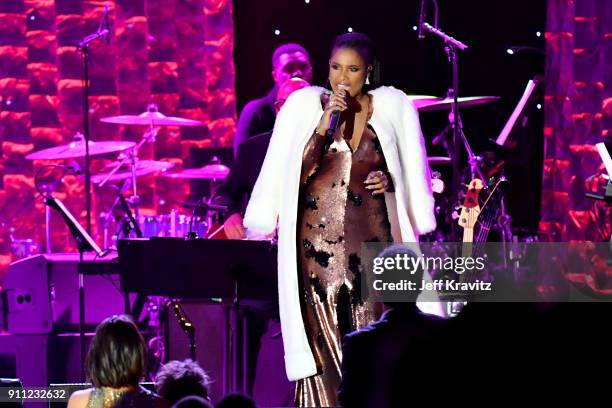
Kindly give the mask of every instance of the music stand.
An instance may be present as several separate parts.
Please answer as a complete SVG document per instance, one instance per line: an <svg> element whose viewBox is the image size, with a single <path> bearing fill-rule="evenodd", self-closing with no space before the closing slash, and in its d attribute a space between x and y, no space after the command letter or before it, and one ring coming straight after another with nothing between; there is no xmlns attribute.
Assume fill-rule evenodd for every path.
<svg viewBox="0 0 612 408"><path fill-rule="evenodd" d="M541 77L536 76L534 79L529 80L523 94L502 130L495 141L496 144L500 146L505 146L508 138L515 127L518 121L523 115L526 108L533 99L535 91L542 80Z"/></svg>
<svg viewBox="0 0 612 408"><path fill-rule="evenodd" d="M214 240L151 237L147 239L121 239L118 243L120 279L122 291L149 295L166 296L172 298L216 300L226 306L226 319L224 364L225 368L224 385L224 392L240 390L246 391L246 350L244 338L239 341L237 331L240 326L244 329L245 322L242 315L240 302L245 299L254 300L277 300L277 247L268 241ZM242 385L238 388L239 378L237 364L240 349L242 352ZM234 331L230 330L233 321Z"/></svg>
<svg viewBox="0 0 612 408"><path fill-rule="evenodd" d="M49 194L44 199L47 206L59 212L64 220L77 244L79 255L79 264L83 263L83 256L84 252L94 251L99 256L104 256L104 253L94 240L64 205L59 199ZM79 333L80 345L81 367L81 376L84 380L85 346L85 303L84 280L83 275L79 269L78 273L79 283L78 281L79 293Z"/></svg>

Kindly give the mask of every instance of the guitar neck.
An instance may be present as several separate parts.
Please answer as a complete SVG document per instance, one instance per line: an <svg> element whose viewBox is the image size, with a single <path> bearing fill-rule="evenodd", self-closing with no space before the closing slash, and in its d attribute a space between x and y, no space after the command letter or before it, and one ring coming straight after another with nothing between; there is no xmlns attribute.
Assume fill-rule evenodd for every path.
<svg viewBox="0 0 612 408"><path fill-rule="evenodd" d="M472 255L473 240L474 232L474 228L472 227L465 227L463 232L462 257L464 258L473 256Z"/></svg>

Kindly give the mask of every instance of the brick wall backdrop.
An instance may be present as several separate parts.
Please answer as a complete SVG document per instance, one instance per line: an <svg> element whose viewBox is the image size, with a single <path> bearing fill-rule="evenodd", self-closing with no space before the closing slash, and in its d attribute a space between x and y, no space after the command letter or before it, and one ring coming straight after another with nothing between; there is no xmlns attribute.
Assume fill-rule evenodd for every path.
<svg viewBox="0 0 612 408"><path fill-rule="evenodd" d="M609 87L612 83L612 4L609 0L548 0L547 43L545 142L541 229L550 241L585 240L602 241L608 239L610 232L610 215L607 206L584 197L585 191L595 191L606 182L602 177L591 177L604 170L594 144L611 139L612 115L612 94Z"/></svg>
<svg viewBox="0 0 612 408"><path fill-rule="evenodd" d="M32 238L44 247L44 207L34 190L33 175L43 162L25 160L24 156L31 152L69 142L82 127L82 59L75 45L86 35L96 31L105 3L111 8L112 40L109 46L103 40L92 44L90 50L91 60L90 127L92 140L140 140L141 128L100 123L98 119L110 115L142 113L149 102L156 102L164 114L202 120L207 126L192 128L161 127L156 143L142 148L140 158L173 161L179 170L188 157L190 147L229 146L234 132L235 110L232 1L223 0L0 0L0 142L2 149L0 167L0 280L11 258L9 232L12 227L16 238ZM189 192L189 183L150 176L141 178L139 184L143 213L167 213L185 199ZM81 178L68 175L55 194L85 223L84 184ZM74 250L73 242L58 216L54 216L54 250ZM98 213L108 206L111 193L94 187L93 231L97 231ZM92 173L103 171L105 165L114 159L114 155L95 156L92 165Z"/></svg>

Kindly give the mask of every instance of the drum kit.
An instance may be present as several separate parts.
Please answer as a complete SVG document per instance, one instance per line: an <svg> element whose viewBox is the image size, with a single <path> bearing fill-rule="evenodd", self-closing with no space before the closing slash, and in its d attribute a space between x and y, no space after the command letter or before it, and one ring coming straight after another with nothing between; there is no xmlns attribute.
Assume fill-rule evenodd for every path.
<svg viewBox="0 0 612 408"><path fill-rule="evenodd" d="M103 172L91 175L91 182L100 188L109 183L123 184L114 187L117 197L111 206L102 216L102 223L105 248L110 247L117 237L133 235L136 231L143 237L161 236L178 237L185 237L190 229L200 236L204 237L211 222L209 216L202 216L180 214L178 210L172 210L170 214L156 215L139 215L140 200L138 194L138 178L149 175L154 175L173 179L222 181L229 173L229 168L218 161L199 168L170 172L174 165L170 162L151 160L139 160L138 155L139 149L146 143L153 143L157 134L156 128L162 126L204 126L201 121L163 115L154 104L150 104L144 113L137 115L122 115L100 118L102 122L122 125L147 126L140 143L128 141L89 141L89 156L97 156L117 154L116 160L106 165ZM50 161L69 159L79 159L85 157L85 145L83 135L77 134L71 143L34 152L26 156L27 160ZM130 232L124 221L116 231L109 230L116 225L115 208L121 208L123 212L134 212L137 225ZM47 253L51 253L50 215L48 211L46 220L47 238ZM122 194L131 189L131 196L126 199ZM216 211L213 207L206 211Z"/></svg>
<svg viewBox="0 0 612 408"><path fill-rule="evenodd" d="M117 197L109 209L101 215L105 249L113 244L119 236L135 236L150 237L154 236L177 237L185 237L191 230L201 237L205 236L212 223L211 215L199 216L193 214L181 214L182 210L174 209L169 214L147 215L140 215L140 200L138 194L138 178L151 175L173 179L198 180L209 180L213 189L215 184L223 181L229 173L229 168L215 159L209 164L199 168L191 168L176 172L171 171L174 165L170 162L151 160L139 160L138 155L139 149L146 143L154 143L157 133L157 128L163 126L204 126L201 121L165 115L158 111L156 104L150 104L145 112L137 115L121 115L101 118L100 122L131 126L147 126L139 143L128 141L89 141L89 156L98 156L116 154L116 159L105 167L103 172L91 175L91 182L100 188L109 183L124 183L114 187ZM83 135L77 134L71 143L37 151L26 156L27 160L48 161L83 158L86 154ZM408 96L420 113L449 110L454 99L423 95ZM458 106L467 107L494 102L500 99L494 96L458 97ZM451 158L446 156L432 156L427 159L431 169L452 164ZM432 188L437 193L441 193L445 188L439 171L433 171ZM47 253L51 253L50 215L48 211L46 220L47 240ZM119 207L124 213L118 228L116 214ZM218 212L219 208L209 207L205 208L206 212ZM130 198L124 198L122 194L131 189ZM133 218L137 225L132 225L125 219ZM125 213L129 211L129 218Z"/></svg>

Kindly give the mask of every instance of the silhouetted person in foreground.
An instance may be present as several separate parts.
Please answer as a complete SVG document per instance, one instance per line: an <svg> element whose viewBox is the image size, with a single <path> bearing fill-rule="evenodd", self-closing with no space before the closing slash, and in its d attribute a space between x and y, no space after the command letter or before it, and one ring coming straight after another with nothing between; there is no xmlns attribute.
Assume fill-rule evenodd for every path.
<svg viewBox="0 0 612 408"><path fill-rule="evenodd" d="M416 305L416 300L420 292L423 270L419 269L413 274L406 273L405 278L416 283L416 290L406 292L405 302L385 303L385 311L379 320L357 331L350 333L344 337L342 348L342 380L339 392L339 402L346 407L379 407L406 406L418 396L414 392L420 393L423 385L441 371L437 361L443 360L437 354L440 348L442 330L447 327L447 321L437 316L422 313ZM385 258L403 254L414 257L414 252L402 245L394 245L385 249L379 256Z"/></svg>

